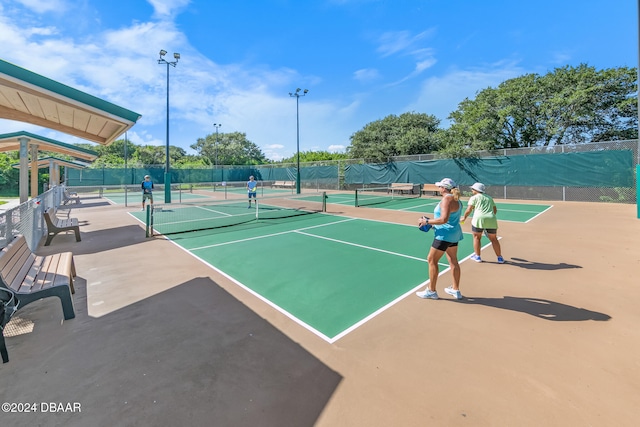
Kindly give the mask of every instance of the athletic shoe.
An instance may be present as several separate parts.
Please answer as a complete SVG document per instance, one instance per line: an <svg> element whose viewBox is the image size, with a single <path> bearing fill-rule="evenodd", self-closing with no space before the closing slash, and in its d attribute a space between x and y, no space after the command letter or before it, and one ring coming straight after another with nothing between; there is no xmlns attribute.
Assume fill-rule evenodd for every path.
<svg viewBox="0 0 640 427"><path fill-rule="evenodd" d="M451 286L446 288L445 287L445 292L450 295L455 297L457 300L462 299L462 296L459 290L454 290Z"/></svg>
<svg viewBox="0 0 640 427"><path fill-rule="evenodd" d="M479 263L483 261L482 260L480 256L475 254L474 254L469 258L474 261Z"/></svg>
<svg viewBox="0 0 640 427"><path fill-rule="evenodd" d="M502 256L498 256L497 258L497 262L500 264L503 264L505 262L503 257Z"/></svg>
<svg viewBox="0 0 640 427"><path fill-rule="evenodd" d="M251 205L249 205L248 208L249 210L251 207Z"/></svg>
<svg viewBox="0 0 640 427"><path fill-rule="evenodd" d="M145 209L146 208L142 208L141 211L144 211Z"/></svg>
<svg viewBox="0 0 640 427"><path fill-rule="evenodd" d="M426 291L422 291L416 292L416 295L421 298L426 299L432 299L436 300L439 299L438 295L436 291L424 290Z"/></svg>

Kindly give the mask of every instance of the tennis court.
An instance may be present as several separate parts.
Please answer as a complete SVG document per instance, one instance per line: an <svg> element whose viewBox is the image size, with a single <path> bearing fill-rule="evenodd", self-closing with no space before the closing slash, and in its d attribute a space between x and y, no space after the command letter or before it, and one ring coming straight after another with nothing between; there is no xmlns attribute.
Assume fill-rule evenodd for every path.
<svg viewBox="0 0 640 427"><path fill-rule="evenodd" d="M249 210L244 201L237 203L221 203L180 208L166 206L155 214L158 224L154 226L160 233L181 233L168 235L172 241L264 301L328 342L334 342L406 296L425 286L428 279L428 265L425 259L433 234L424 234L414 226L321 213L263 220L255 218L253 210ZM459 248L459 259L465 259L472 254L472 237L467 233ZM176 216L175 212L181 210L178 221L162 224L162 215ZM190 228L206 228L210 226L221 226L219 228L182 233ZM144 223L146 212L130 212L135 217ZM444 256L441 262L441 273L449 267ZM299 200L317 200L318 196L303 196ZM267 209L269 200L264 200L262 210ZM489 242L483 237L483 245Z"/></svg>

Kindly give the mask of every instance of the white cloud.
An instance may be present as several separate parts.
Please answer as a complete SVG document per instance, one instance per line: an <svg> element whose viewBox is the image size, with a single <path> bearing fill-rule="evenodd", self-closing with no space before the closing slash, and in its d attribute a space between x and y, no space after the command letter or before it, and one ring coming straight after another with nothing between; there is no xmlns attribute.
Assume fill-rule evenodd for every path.
<svg viewBox="0 0 640 427"><path fill-rule="evenodd" d="M328 147L328 151L332 153L340 153L345 151L346 147L343 145L331 145Z"/></svg>
<svg viewBox="0 0 640 427"><path fill-rule="evenodd" d="M405 53L409 52L418 53L422 51L420 48L414 48L419 42L433 34L433 30L427 30L413 36L408 31L388 32L382 34L379 39L379 45L378 50L382 55L384 57L399 53Z"/></svg>
<svg viewBox="0 0 640 427"><path fill-rule="evenodd" d="M66 10L66 2L61 0L15 0L19 3L31 10L38 13L55 12L62 12Z"/></svg>
<svg viewBox="0 0 640 427"><path fill-rule="evenodd" d="M180 10L190 4L190 0L146 0L154 7L154 15L158 17L166 17L171 16L175 14Z"/></svg>
<svg viewBox="0 0 640 427"><path fill-rule="evenodd" d="M354 79L365 83L370 82L376 80L380 77L378 70L374 69L361 69L354 72Z"/></svg>
<svg viewBox="0 0 640 427"><path fill-rule="evenodd" d="M473 99L478 91L488 87L495 87L507 79L518 77L526 72L515 63L511 62L500 62L483 68L464 70L453 69L443 76L426 78L422 83L418 92L416 99L406 106L405 111L417 111L435 115L441 120L441 127L447 127L449 122L447 118L449 114L457 109L459 103L466 98Z"/></svg>

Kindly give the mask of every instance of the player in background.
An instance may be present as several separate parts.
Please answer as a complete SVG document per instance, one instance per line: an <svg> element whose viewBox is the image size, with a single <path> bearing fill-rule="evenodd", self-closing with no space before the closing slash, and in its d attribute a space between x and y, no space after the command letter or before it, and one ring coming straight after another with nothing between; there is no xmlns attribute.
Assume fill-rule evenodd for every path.
<svg viewBox="0 0 640 427"><path fill-rule="evenodd" d="M251 208L251 202L252 196L256 204L257 202L256 198L257 190L257 181L254 180L254 176L250 176L248 183L247 181L248 197L249 204L248 208Z"/></svg>
<svg viewBox="0 0 640 427"><path fill-rule="evenodd" d="M142 192L142 212L145 208L145 202L148 198L150 205L153 205L153 197L152 192L154 188L154 184L151 180L149 175L145 175L144 179L141 184Z"/></svg>
<svg viewBox="0 0 640 427"><path fill-rule="evenodd" d="M501 264L505 262L501 253L501 247L497 237L497 232L498 224L496 215L497 213L497 208L493 199L489 196L485 194L485 188L484 184L477 182L472 185L471 188L473 195L468 202L468 206L460 222L463 223L473 210L472 225L474 254L470 258L476 262L483 262L480 255L481 243L481 238L484 230L491 243L494 251L497 257L497 262Z"/></svg>

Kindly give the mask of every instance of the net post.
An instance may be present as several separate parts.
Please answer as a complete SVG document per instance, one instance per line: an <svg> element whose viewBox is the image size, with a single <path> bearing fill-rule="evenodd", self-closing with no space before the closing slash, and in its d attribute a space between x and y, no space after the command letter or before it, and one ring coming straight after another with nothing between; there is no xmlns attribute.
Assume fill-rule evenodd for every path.
<svg viewBox="0 0 640 427"><path fill-rule="evenodd" d="M326 212L327 196L328 198L326 191L323 191L322 194L322 212Z"/></svg>
<svg viewBox="0 0 640 427"><path fill-rule="evenodd" d="M358 201L358 190L356 187L355 192L355 207L358 207L359 206Z"/></svg>
<svg viewBox="0 0 640 427"><path fill-rule="evenodd" d="M147 239L149 236L150 238L150 229L151 225L150 220L150 209L149 205L147 205L146 214L146 225L145 230Z"/></svg>

